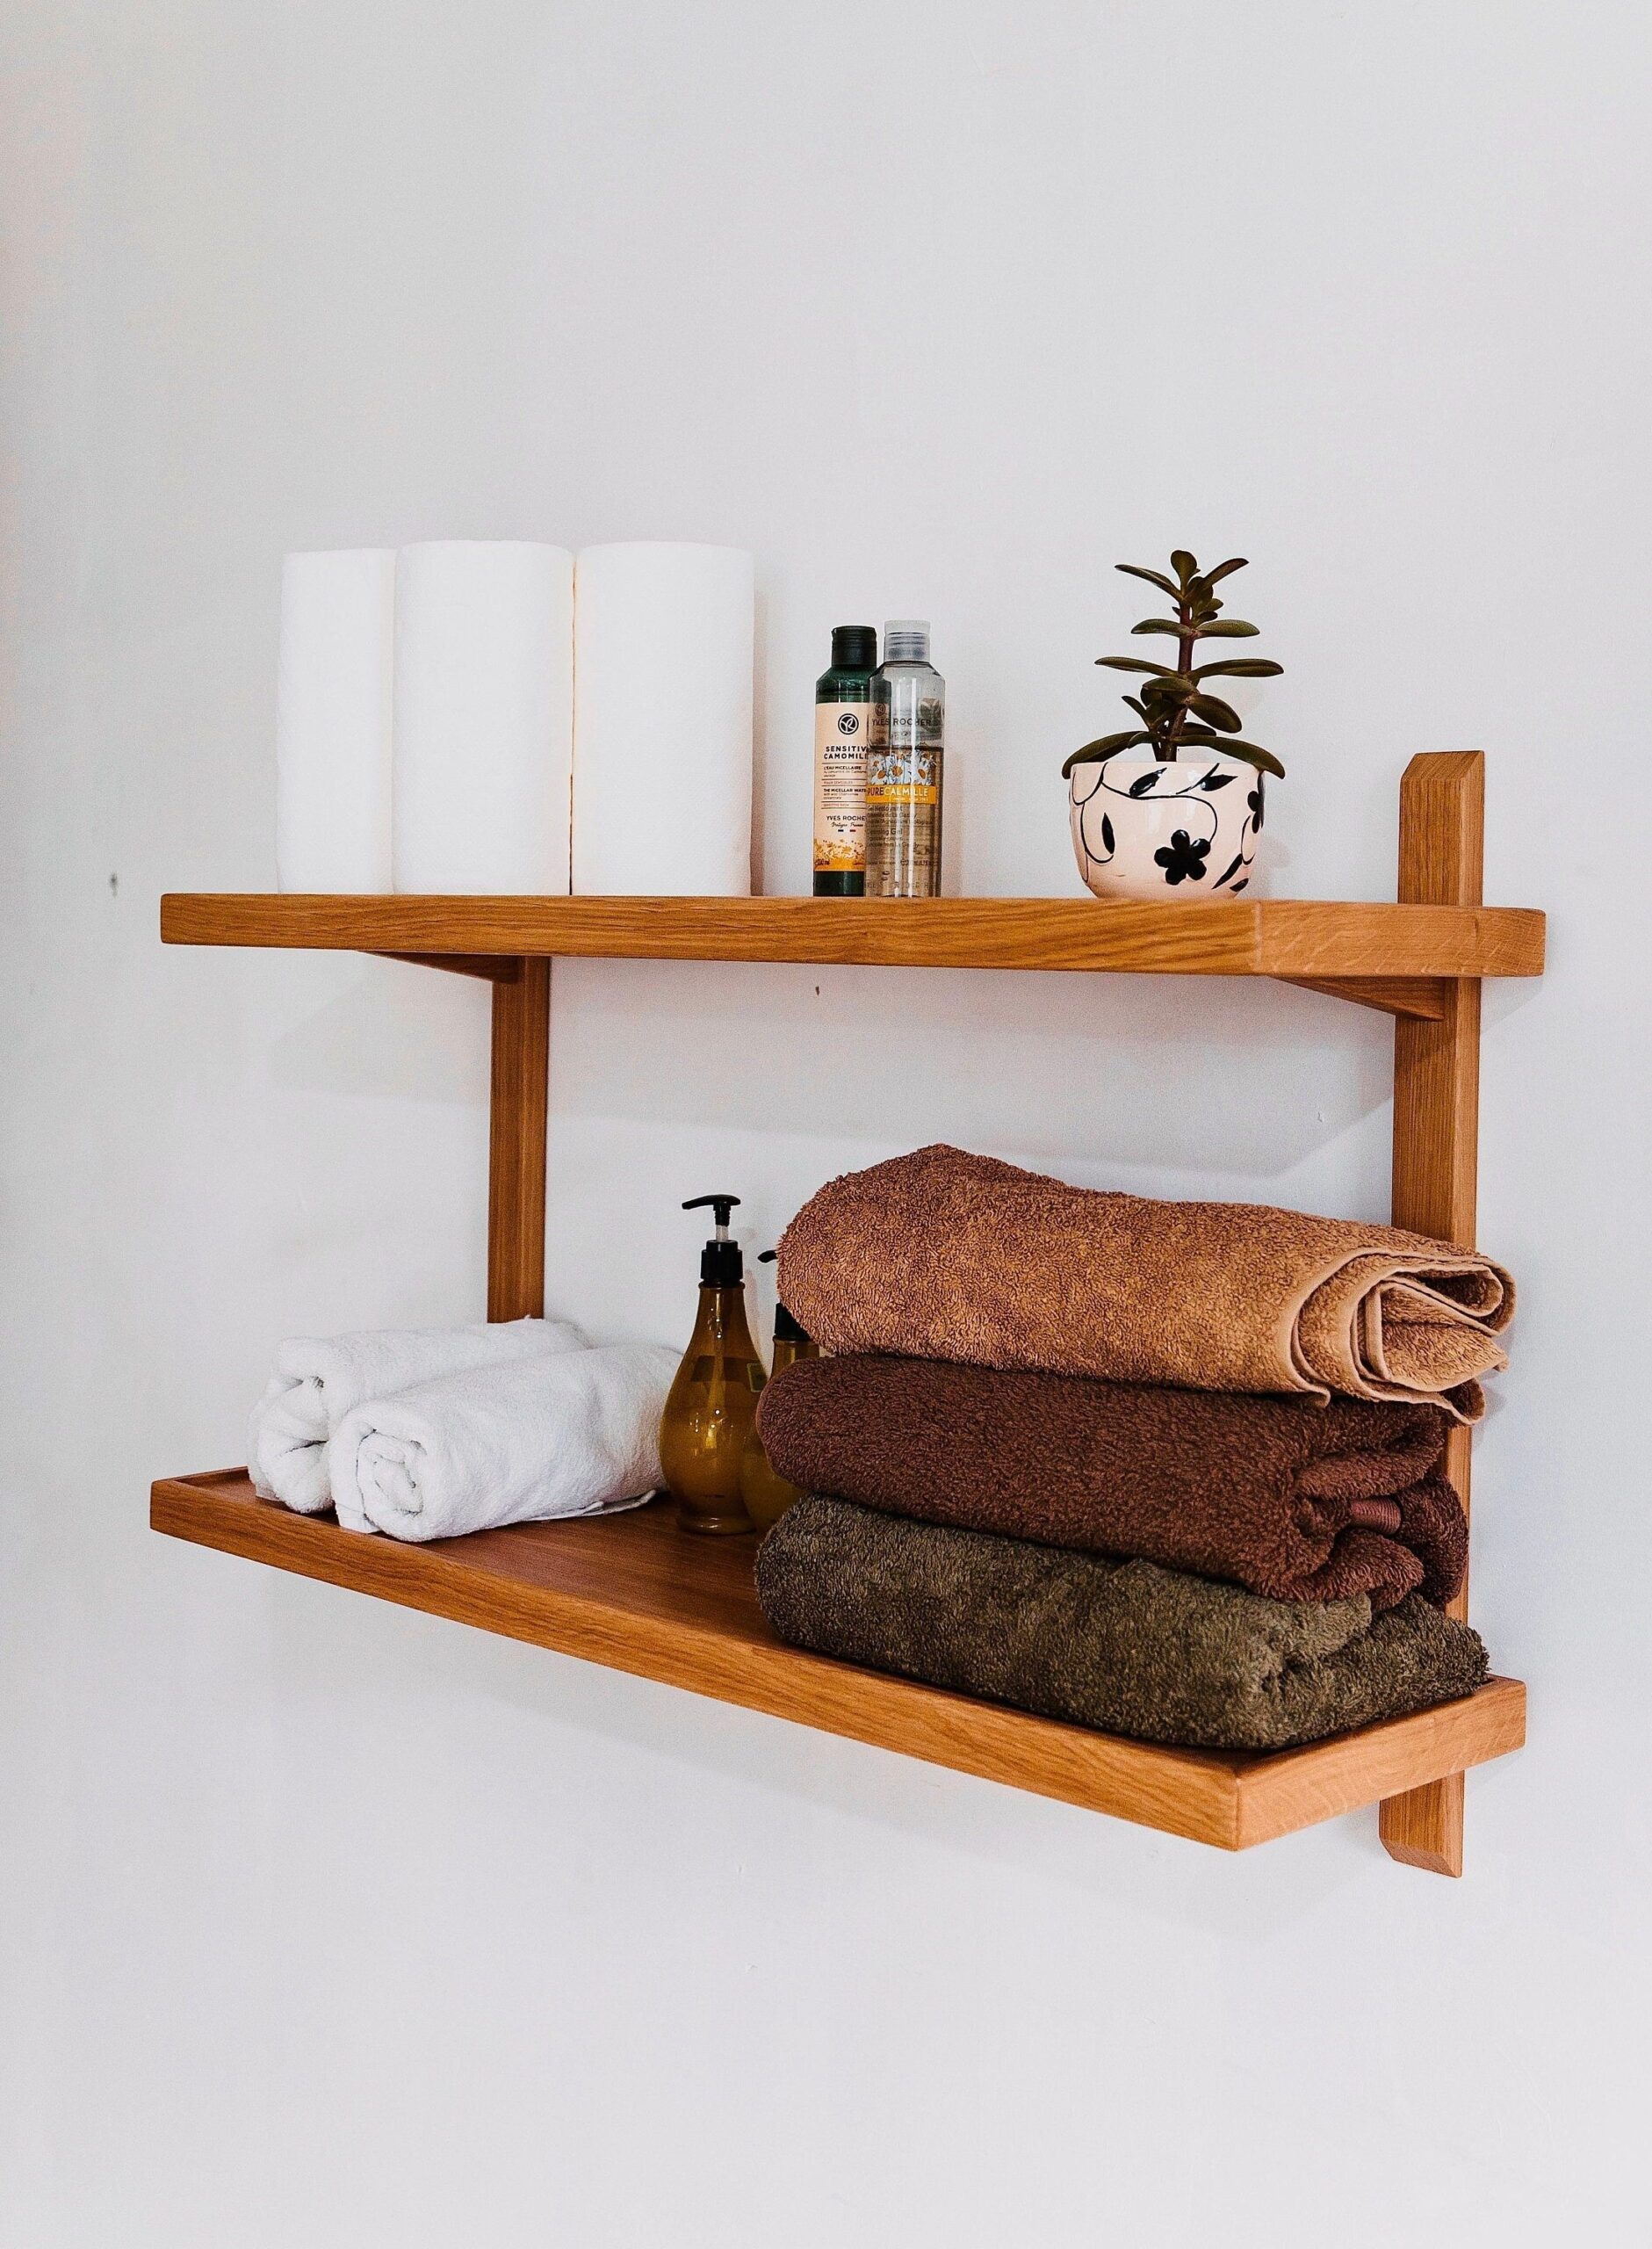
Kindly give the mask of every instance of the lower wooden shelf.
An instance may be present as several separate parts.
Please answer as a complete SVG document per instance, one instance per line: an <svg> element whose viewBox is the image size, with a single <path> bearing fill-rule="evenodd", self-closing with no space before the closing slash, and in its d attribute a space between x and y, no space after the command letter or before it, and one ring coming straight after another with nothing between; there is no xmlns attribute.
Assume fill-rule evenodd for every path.
<svg viewBox="0 0 1652 2249"><path fill-rule="evenodd" d="M1525 1687L1495 1677L1471 1697L1312 1746L1270 1754L1172 1749L1046 1720L787 1648L768 1629L753 1591L751 1540L712 1540L682 1534L662 1503L604 1520L523 1525L420 1546L343 1531L330 1517L304 1517L257 1498L242 1470L158 1480L152 1488L151 1525L161 1533L1223 1848L1240 1849L1439 1779L1518 1748L1525 1739Z"/></svg>

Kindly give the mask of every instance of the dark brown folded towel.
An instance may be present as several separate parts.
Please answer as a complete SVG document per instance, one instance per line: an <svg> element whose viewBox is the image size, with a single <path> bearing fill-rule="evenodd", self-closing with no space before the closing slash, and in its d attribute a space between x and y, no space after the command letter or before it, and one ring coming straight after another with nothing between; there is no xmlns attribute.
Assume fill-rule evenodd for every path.
<svg viewBox="0 0 1652 2249"><path fill-rule="evenodd" d="M1486 1652L1476 1633L1415 1595L1374 1620L1367 1600L1289 1605L1139 1561L1124 1563L879 1515L836 1499L804 1498L788 1511L759 1549L755 1577L763 1612L781 1638L801 1647L1057 1718L1149 1740L1189 1746L1264 1750L1309 1741L1468 1694L1487 1676Z"/></svg>
<svg viewBox="0 0 1652 2249"><path fill-rule="evenodd" d="M1461 1585L1468 1545L1462 1507L1438 1470L1450 1423L1435 1407L1203 1393L890 1356L854 1356L796 1363L765 1389L759 1421L771 1466L799 1487L930 1522L1152 1562L1234 1582L1280 1601L1309 1602L1367 1595L1380 1609L1415 1591L1444 1603Z"/></svg>
<svg viewBox="0 0 1652 2249"><path fill-rule="evenodd" d="M804 1204L779 1242L778 1289L799 1321L829 1351L878 1351L1223 1392L1290 1392L1439 1403L1467 1421L1484 1411L1479 1378L1506 1364L1496 1339L1513 1313L1513 1282L1487 1258L1406 1232L1255 1205L1161 1201L1087 1190L941 1145L834 1179Z"/></svg>

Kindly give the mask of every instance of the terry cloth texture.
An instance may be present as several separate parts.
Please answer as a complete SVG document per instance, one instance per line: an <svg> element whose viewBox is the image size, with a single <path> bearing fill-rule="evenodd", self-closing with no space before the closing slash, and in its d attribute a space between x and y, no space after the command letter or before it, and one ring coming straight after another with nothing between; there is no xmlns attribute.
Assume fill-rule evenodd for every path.
<svg viewBox="0 0 1652 2249"><path fill-rule="evenodd" d="M631 1344L566 1352L539 1359L472 1369L358 1407L345 1417L328 1445L328 1472L340 1527L416 1541L446 1538L501 1525L613 1511L637 1503L661 1481L657 1433L679 1355L668 1346Z"/></svg>
<svg viewBox="0 0 1652 2249"><path fill-rule="evenodd" d="M1223 1392L1288 1392L1439 1403L1466 1421L1484 1411L1479 1378L1507 1363L1495 1339L1513 1315L1511 1277L1486 1258L1400 1230L1254 1205L1152 1200L1085 1190L940 1144L832 1181L804 1205L780 1240L777 1284L783 1301L828 1351L878 1351Z"/></svg>
<svg viewBox="0 0 1652 2249"><path fill-rule="evenodd" d="M273 1376L249 1418L249 1468L256 1491L264 1499L276 1498L297 1512L320 1513L333 1501L327 1466L327 1445L347 1414L362 1405L434 1379L472 1370L536 1360L586 1348L582 1331L567 1320L530 1319L443 1330L378 1330L328 1338L292 1338L279 1346Z"/></svg>
<svg viewBox="0 0 1652 2249"><path fill-rule="evenodd" d="M808 1497L793 1506L763 1542L755 1566L760 1602L775 1631L792 1645L1064 1721L1180 1746L1264 1750L1309 1741L1468 1694L1487 1676L1486 1652L1476 1633L1415 1595L1374 1620L1367 1600L1289 1605L1139 1561L1111 1563L1087 1555L885 1516L839 1500Z"/></svg>
<svg viewBox="0 0 1652 2249"><path fill-rule="evenodd" d="M772 1380L759 1402L759 1424L770 1466L799 1487L930 1522L1157 1563L1236 1582L1280 1601L1311 1602L1367 1595L1379 1610L1417 1591L1443 1604L1461 1585L1468 1545L1462 1507L1439 1470L1451 1423L1436 1407L1205 1393L882 1356L800 1361Z"/></svg>

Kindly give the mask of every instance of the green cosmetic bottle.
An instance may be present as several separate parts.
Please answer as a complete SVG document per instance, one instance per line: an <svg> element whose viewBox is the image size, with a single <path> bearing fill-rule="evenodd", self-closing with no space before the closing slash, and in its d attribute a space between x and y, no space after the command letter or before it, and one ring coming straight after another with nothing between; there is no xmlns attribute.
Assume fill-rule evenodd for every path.
<svg viewBox="0 0 1652 2249"><path fill-rule="evenodd" d="M871 737L877 636L874 627L853 625L833 629L830 667L816 683L816 709L812 893L815 897L860 897L865 893L867 758Z"/></svg>
<svg viewBox="0 0 1652 2249"><path fill-rule="evenodd" d="M698 1309L694 1331L667 1397L660 1423L660 1450L664 1479L675 1502L679 1524L686 1530L715 1535L750 1532L754 1526L741 1498L741 1467L765 1374L747 1321L741 1250L729 1236L728 1218L739 1197L709 1194L684 1203L685 1211L710 1205L714 1210L715 1233L702 1254Z"/></svg>

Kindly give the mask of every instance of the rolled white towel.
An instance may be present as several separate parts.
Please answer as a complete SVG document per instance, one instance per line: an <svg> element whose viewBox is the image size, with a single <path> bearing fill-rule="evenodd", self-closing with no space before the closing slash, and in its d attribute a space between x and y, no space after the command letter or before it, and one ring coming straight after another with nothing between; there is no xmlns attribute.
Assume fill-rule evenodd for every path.
<svg viewBox="0 0 1652 2249"><path fill-rule="evenodd" d="M328 1472L340 1525L415 1541L442 1538L515 1522L607 1512L636 1503L660 1482L658 1426L680 1355L661 1345L624 1345L561 1354L550 1359L473 1370L358 1406L345 1417L328 1447Z"/></svg>
<svg viewBox="0 0 1652 2249"><path fill-rule="evenodd" d="M327 1443L348 1413L362 1404L436 1378L473 1369L538 1359L585 1348L586 1338L577 1327L566 1320L526 1320L451 1329L366 1331L328 1339L292 1339L283 1343L277 1355L275 1372L249 1418L249 1469L256 1491L299 1512L321 1513L331 1501L325 1457Z"/></svg>

